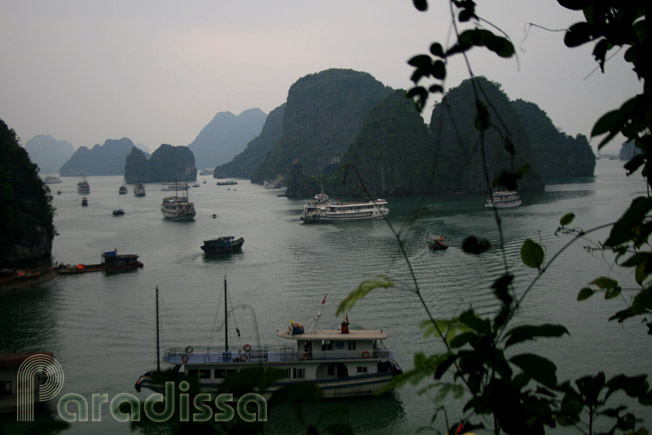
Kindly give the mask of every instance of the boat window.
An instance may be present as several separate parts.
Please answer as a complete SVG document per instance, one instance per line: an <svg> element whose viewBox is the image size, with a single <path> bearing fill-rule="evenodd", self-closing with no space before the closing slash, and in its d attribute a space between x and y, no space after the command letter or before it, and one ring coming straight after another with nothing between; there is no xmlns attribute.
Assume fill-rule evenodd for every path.
<svg viewBox="0 0 652 435"><path fill-rule="evenodd" d="M356 350L356 342L354 341L349 341L348 344L348 350Z"/></svg>
<svg viewBox="0 0 652 435"><path fill-rule="evenodd" d="M222 379L225 378L225 370L221 369L215 369L214 372L214 378L218 379Z"/></svg>
<svg viewBox="0 0 652 435"><path fill-rule="evenodd" d="M201 379L205 379L210 378L211 369L202 369L200 370L199 371L199 376Z"/></svg>
<svg viewBox="0 0 652 435"><path fill-rule="evenodd" d="M322 340L322 351L331 350L333 350L333 345L332 341L328 340Z"/></svg>
<svg viewBox="0 0 652 435"><path fill-rule="evenodd" d="M293 377L296 379L301 379L305 378L305 369L303 368L294 368L293 371Z"/></svg>
<svg viewBox="0 0 652 435"><path fill-rule="evenodd" d="M368 368L367 367L363 367L359 366L357 368L357 372L360 373L367 373Z"/></svg>
<svg viewBox="0 0 652 435"><path fill-rule="evenodd" d="M344 350L344 342L342 341L336 341L335 344L335 349L338 350Z"/></svg>
<svg viewBox="0 0 652 435"><path fill-rule="evenodd" d="M287 368L286 371L286 378L289 379L290 379L292 374L292 370L291 368Z"/></svg>

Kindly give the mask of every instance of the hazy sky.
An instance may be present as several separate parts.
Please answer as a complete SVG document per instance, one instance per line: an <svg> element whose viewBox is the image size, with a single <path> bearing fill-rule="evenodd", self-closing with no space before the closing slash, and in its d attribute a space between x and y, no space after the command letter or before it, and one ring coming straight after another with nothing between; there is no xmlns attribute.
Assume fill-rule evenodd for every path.
<svg viewBox="0 0 652 435"><path fill-rule="evenodd" d="M405 62L415 54L426 52L432 41L446 42L450 31L448 1L432 0L428 13L417 12L410 0L180 0L0 0L0 118L16 131L23 144L37 134L49 134L60 140L68 140L76 147L103 143L106 139L128 137L154 151L161 143L188 145L217 112L230 111L236 114L256 106L267 113L285 102L289 88L299 77L331 68L347 68L368 72L387 86L409 89L412 69ZM508 33L517 49L518 59L504 60L476 49L471 57L474 73L498 82L511 99L521 98L538 104L561 130L569 134L589 134L594 121L605 112L619 106L642 88L631 69L619 56L610 61L605 75L595 71L590 46L569 50L563 44L563 34L533 28L525 35L528 21L553 29L564 28L579 20L579 14L561 8L555 0L478 0L479 14ZM468 76L461 58L451 60L446 87L453 87Z"/></svg>

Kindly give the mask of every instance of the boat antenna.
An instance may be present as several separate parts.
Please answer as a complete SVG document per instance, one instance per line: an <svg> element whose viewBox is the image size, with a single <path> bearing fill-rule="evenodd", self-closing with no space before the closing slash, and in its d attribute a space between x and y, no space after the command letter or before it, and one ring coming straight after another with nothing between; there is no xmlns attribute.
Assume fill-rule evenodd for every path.
<svg viewBox="0 0 652 435"><path fill-rule="evenodd" d="M227 280L226 269L225 267L224 284L224 300L225 308L224 306L225 312L225 351L227 352L229 351L228 342L228 314L227 293Z"/></svg>
<svg viewBox="0 0 652 435"><path fill-rule="evenodd" d="M326 300L327 294L326 294L323 299L319 310L317 314L313 317L313 322L309 331L308 332L313 334L317 332L317 329L320 317L321 317L324 305Z"/></svg>
<svg viewBox="0 0 652 435"><path fill-rule="evenodd" d="M156 356L157 368L157 372L160 372L160 351L159 328L159 290L157 285L156 288Z"/></svg>

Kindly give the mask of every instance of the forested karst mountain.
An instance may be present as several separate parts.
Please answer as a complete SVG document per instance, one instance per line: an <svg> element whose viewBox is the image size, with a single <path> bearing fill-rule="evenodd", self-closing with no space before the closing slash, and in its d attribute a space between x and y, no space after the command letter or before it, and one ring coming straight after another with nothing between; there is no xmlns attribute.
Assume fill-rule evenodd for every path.
<svg viewBox="0 0 652 435"><path fill-rule="evenodd" d="M253 174L251 180L257 183L262 183L264 179L282 175L287 176L294 160L300 161L305 172L309 174L317 174L324 165L343 156L348 146L359 132L363 122L370 110L392 90L381 83L367 73L343 69L330 69L319 73L307 75L294 83L289 90L283 122L282 135L278 143Z"/></svg>
<svg viewBox="0 0 652 435"><path fill-rule="evenodd" d="M595 164L595 156L590 146L587 138L583 135L578 135L574 138L558 130L544 111L539 108L536 104L518 99L511 103L519 116L527 133L532 150L532 163L541 177L546 178L577 176L589 176L594 174Z"/></svg>
<svg viewBox="0 0 652 435"><path fill-rule="evenodd" d="M264 160L266 156L275 146L278 142L282 134L283 128L283 121L286 103L285 103L270 112L266 119L260 135L249 142L244 150L234 158L231 162L215 167L214 178L226 178L230 177L243 178L250 178L256 169Z"/></svg>
<svg viewBox="0 0 652 435"><path fill-rule="evenodd" d="M342 164L350 164L356 167L369 191L375 195L402 195L428 192L433 172L433 148L428 130L420 114L415 110L413 102L406 97L404 90L396 90L390 94L371 110L358 135L342 159ZM359 193L357 177L351 172L347 179L347 190L352 193ZM329 186L330 191L336 190L338 186L342 186L340 177Z"/></svg>
<svg viewBox="0 0 652 435"><path fill-rule="evenodd" d="M261 110L256 108L243 111L238 117L230 112L220 112L203 128L193 142L187 145L193 152L197 166L201 168L215 167L230 161L238 154L243 151L248 143L260 133L267 115Z"/></svg>
<svg viewBox="0 0 652 435"><path fill-rule="evenodd" d="M47 196L49 191L38 176L37 166L31 162L25 149L20 147L15 132L0 120L0 178L0 236L0 269L9 268L25 268L49 264L55 230L53 224L53 210Z"/></svg>
<svg viewBox="0 0 652 435"><path fill-rule="evenodd" d="M25 148L29 155L31 161L38 165L41 174L59 173L61 167L73 154L75 150L72 144L65 140L57 140L50 135L37 135L25 143Z"/></svg>
<svg viewBox="0 0 652 435"><path fill-rule="evenodd" d="M96 144L91 150L84 146L76 150L70 159L60 168L60 176L122 175L124 172L126 157L135 146L131 139L125 137L119 140L109 139L105 141L103 145Z"/></svg>
<svg viewBox="0 0 652 435"><path fill-rule="evenodd" d="M480 149L481 135L474 125L476 117L476 106L472 80L468 79L456 88L452 89L433 110L430 126L437 162L433 187L435 191L486 192L486 186ZM480 98L488 109L492 127L486 130L484 136L486 158L490 182L503 170L515 171L533 160L527 133L510 101L497 84L480 77L474 80L481 89ZM519 190L542 190L544 185L533 166L518 183ZM513 165L505 146L505 138L510 139L515 151Z"/></svg>
<svg viewBox="0 0 652 435"><path fill-rule="evenodd" d="M149 161L142 151L136 148L127 156L124 168L124 175L126 182L130 183L141 182L163 182L192 181L196 180L197 172L193 153L187 146L174 146L166 144L162 144L152 155Z"/></svg>

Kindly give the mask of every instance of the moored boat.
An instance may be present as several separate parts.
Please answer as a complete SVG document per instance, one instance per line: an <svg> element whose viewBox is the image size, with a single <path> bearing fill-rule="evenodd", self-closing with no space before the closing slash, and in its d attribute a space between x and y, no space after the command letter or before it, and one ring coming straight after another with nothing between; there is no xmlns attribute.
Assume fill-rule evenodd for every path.
<svg viewBox="0 0 652 435"><path fill-rule="evenodd" d="M82 206L84 207L88 206L88 199L85 197L83 197L81 203Z"/></svg>
<svg viewBox="0 0 652 435"><path fill-rule="evenodd" d="M135 269L143 267L143 263L138 260L139 255L129 254L124 254L118 255L117 250L104 252L101 258L101 263L97 264L81 264L71 265L62 264L54 269L57 274L78 274L90 272L105 271L114 271Z"/></svg>
<svg viewBox="0 0 652 435"><path fill-rule="evenodd" d="M304 206L304 210L301 218L305 223L320 222L333 222L352 221L381 219L389 213L388 202L383 199L377 199L368 201L354 202L330 202L325 194L319 198L315 197L317 199Z"/></svg>
<svg viewBox="0 0 652 435"><path fill-rule="evenodd" d="M485 207L494 208L507 208L519 206L522 202L519 195L517 191L511 191L503 189L494 189L490 198L486 201Z"/></svg>
<svg viewBox="0 0 652 435"><path fill-rule="evenodd" d="M112 213L114 217L115 216L122 216L126 213L125 212L122 208L117 208L119 209L114 209Z"/></svg>
<svg viewBox="0 0 652 435"><path fill-rule="evenodd" d="M244 238L241 237L236 239L234 236L222 236L216 238L204 241L201 249L207 254L211 254L228 253L233 252L240 251L244 242Z"/></svg>
<svg viewBox="0 0 652 435"><path fill-rule="evenodd" d="M188 184L184 182L175 182L171 183L165 183L161 184L161 190L164 191L172 191L187 190L188 188Z"/></svg>
<svg viewBox="0 0 652 435"><path fill-rule="evenodd" d="M348 316L341 324L340 329L319 330L318 325L324 304L315 317L311 328L306 332L301 324L292 322L287 330L278 330L275 335L287 344L275 345L253 345L247 344L229 347L228 325L226 321L228 310L226 284L226 277L224 282L225 294L225 341L223 346L201 347L192 346L168 348L157 362L157 369L144 373L135 384L137 391L146 388L162 392L163 385L154 380L162 362L172 366L174 374L197 377L202 392L217 392L220 385L229 375L245 368L256 367L279 369L285 374L285 379L275 382L263 393L268 395L285 386L302 382L310 382L318 386L327 398L374 395L389 383L402 370L394 360L393 353L382 344L387 335L383 330L349 330Z"/></svg>
<svg viewBox="0 0 652 435"><path fill-rule="evenodd" d="M123 185L119 187L119 194L122 195L127 194L128 192L127 186Z"/></svg>
<svg viewBox="0 0 652 435"><path fill-rule="evenodd" d="M46 184L55 184L62 183L62 180L58 177L49 175L44 177L43 182Z"/></svg>

